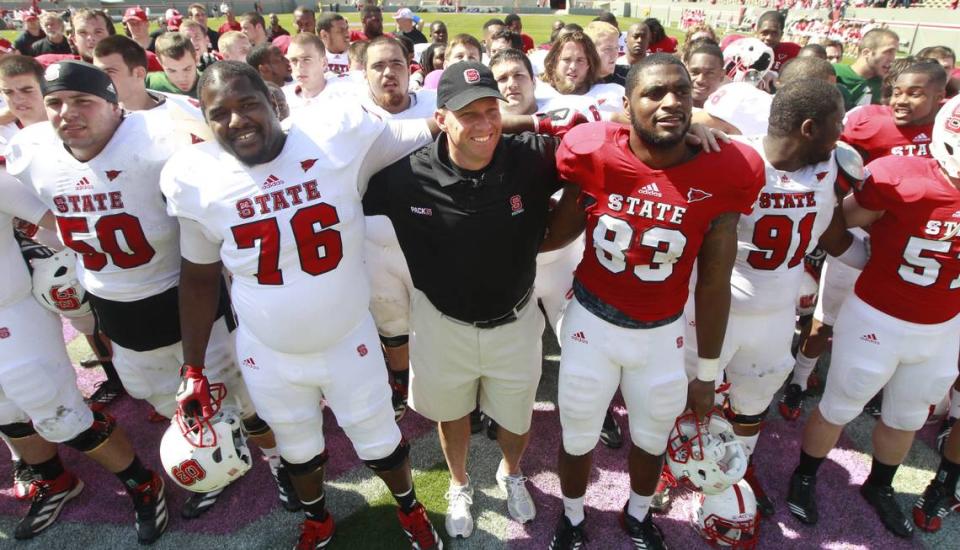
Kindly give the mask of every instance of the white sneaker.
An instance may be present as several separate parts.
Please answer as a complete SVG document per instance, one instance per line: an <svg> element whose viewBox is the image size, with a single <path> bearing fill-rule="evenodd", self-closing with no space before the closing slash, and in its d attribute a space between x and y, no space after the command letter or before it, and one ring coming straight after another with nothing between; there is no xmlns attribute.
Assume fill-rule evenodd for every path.
<svg viewBox="0 0 960 550"><path fill-rule="evenodd" d="M451 483L445 497L449 501L445 519L445 527L449 536L453 538L458 537L467 538L472 534L474 523L470 508L472 504L474 491L468 480L468 485L462 486Z"/></svg>
<svg viewBox="0 0 960 550"><path fill-rule="evenodd" d="M536 508L531 496L526 486L527 478L521 474L515 475L510 475L503 473L503 462L502 459L497 471L496 478L498 485L506 494L508 511L512 518L518 522L525 523L534 519L536 515Z"/></svg>

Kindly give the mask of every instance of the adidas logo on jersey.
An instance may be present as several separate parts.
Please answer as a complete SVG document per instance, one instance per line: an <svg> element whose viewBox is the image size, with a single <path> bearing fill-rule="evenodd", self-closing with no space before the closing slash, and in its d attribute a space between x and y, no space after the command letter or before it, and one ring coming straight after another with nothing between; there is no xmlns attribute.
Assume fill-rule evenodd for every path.
<svg viewBox="0 0 960 550"><path fill-rule="evenodd" d="M580 331L574 333L571 337L573 340L584 344L588 343L584 332Z"/></svg>
<svg viewBox="0 0 960 550"><path fill-rule="evenodd" d="M258 368L253 357L248 357L242 361L242 366L254 369L258 369Z"/></svg>
<svg viewBox="0 0 960 550"><path fill-rule="evenodd" d="M83 177L77 182L76 187L76 191L84 190L88 190L93 188L93 186L87 178Z"/></svg>
<svg viewBox="0 0 960 550"><path fill-rule="evenodd" d="M863 341L877 345L880 343L875 333L870 333L865 335L864 335L859 338Z"/></svg>
<svg viewBox="0 0 960 550"><path fill-rule="evenodd" d="M658 185L654 182L646 185L639 189L639 193L642 194L659 197L662 197L662 194L660 190Z"/></svg>
<svg viewBox="0 0 960 550"><path fill-rule="evenodd" d="M954 218L960 218L960 210L958 210L951 216Z"/></svg>
<svg viewBox="0 0 960 550"><path fill-rule="evenodd" d="M930 138L925 133L921 133L914 137L912 141L915 143L925 143L930 141Z"/></svg>
<svg viewBox="0 0 960 550"><path fill-rule="evenodd" d="M262 185L262 189L267 189L275 187L283 184L285 182L271 173Z"/></svg>

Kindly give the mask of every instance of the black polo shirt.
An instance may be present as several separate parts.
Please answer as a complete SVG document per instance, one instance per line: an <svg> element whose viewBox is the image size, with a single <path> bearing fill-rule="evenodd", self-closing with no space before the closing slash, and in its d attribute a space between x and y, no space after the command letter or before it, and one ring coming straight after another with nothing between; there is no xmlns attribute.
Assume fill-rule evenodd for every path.
<svg viewBox="0 0 960 550"><path fill-rule="evenodd" d="M509 312L532 287L536 272L536 257L545 234L549 198L560 186L555 165L556 138L525 134L502 136L492 161L485 169L475 172L458 169L449 159L445 134L441 134L433 143L379 172L371 179L363 201L365 215L387 215L391 219L409 266L414 286L425 294L439 311L453 318L465 321L483 321L497 318Z"/></svg>

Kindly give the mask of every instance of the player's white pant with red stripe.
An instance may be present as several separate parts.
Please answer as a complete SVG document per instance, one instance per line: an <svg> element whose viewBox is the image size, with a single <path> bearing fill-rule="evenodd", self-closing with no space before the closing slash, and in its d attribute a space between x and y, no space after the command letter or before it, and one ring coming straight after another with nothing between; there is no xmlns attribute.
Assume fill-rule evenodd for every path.
<svg viewBox="0 0 960 550"><path fill-rule="evenodd" d="M608 405L619 386L628 411L630 433L633 444L651 454L658 455L665 451L668 437L677 417L686 408L687 382L683 364L683 316L667 325L649 329L631 329L619 327L599 318L574 299L566 308L561 331L562 352L559 375L558 400L564 451L577 457L592 451L597 444Z"/></svg>
<svg viewBox="0 0 960 550"><path fill-rule="evenodd" d="M368 238L365 242L365 254L366 266L371 285L370 309L380 335L386 337L403 336L409 334L410 304L410 296L413 286L408 266L401 248L394 238L392 245L386 245Z"/></svg>
<svg viewBox="0 0 960 550"><path fill-rule="evenodd" d="M853 294L844 303L834 328L832 357L824 394L819 404L821 415L832 424L843 425L853 420L876 393L883 389L882 421L889 427L900 430L913 431L920 429L928 417L930 405L939 402L957 374L957 357L960 350L960 316L948 322L932 325L910 323L890 316L874 308Z"/></svg>
<svg viewBox="0 0 960 550"><path fill-rule="evenodd" d="M36 431L47 440L60 443L72 439L92 425L93 417L76 384L76 376L63 343L62 325L58 316L42 308L32 296L28 296L0 310L0 425L33 421Z"/></svg>
<svg viewBox="0 0 960 550"><path fill-rule="evenodd" d="M493 328L477 328L452 319L442 314L422 291L415 290L412 296L410 406L420 414L434 421L453 421L468 415L477 405L503 428L515 434L524 434L529 431L536 392L542 370L542 335L544 328L543 317L532 299L520 310L515 321Z"/></svg>
<svg viewBox="0 0 960 550"><path fill-rule="evenodd" d="M401 441L401 433L395 421L385 363L372 317L368 315L338 343L321 352L306 354L290 354L277 351L266 346L241 324L237 331L237 351L243 376L258 414L272 428L281 455L290 463L305 463L324 451L323 416L320 401L324 398L362 460L376 460L390 455Z"/></svg>
<svg viewBox="0 0 960 550"><path fill-rule="evenodd" d="M180 369L183 364L182 343L177 343L147 351L135 351L113 343L113 361L125 389L133 397L146 400L163 416L172 417L177 408L176 393L180 384ZM223 382L227 391L227 402L235 405L244 419L251 416L255 411L237 365L234 344L234 337L228 330L225 317L221 317L213 325L206 353L204 374L211 383Z"/></svg>
<svg viewBox="0 0 960 550"><path fill-rule="evenodd" d="M534 290L534 297L541 301L548 321L555 334L560 335L563 312L573 296L572 287L574 272L582 257L585 243L582 235L562 249L539 254L537 258L537 269Z"/></svg>
<svg viewBox="0 0 960 550"><path fill-rule="evenodd" d="M852 292L860 271L844 264L834 258L828 257L825 261L821 276L818 300L814 314L815 319L825 325L830 326L835 325L838 314L845 300Z"/></svg>
<svg viewBox="0 0 960 550"><path fill-rule="evenodd" d="M790 349L795 325L795 308L787 307L780 311L757 314L742 314L731 310L720 356L720 367L730 385L729 398L734 412L745 415L757 415L766 411L774 396L792 370L794 362ZM688 379L692 380L696 375L698 352L695 322L686 324L686 343L685 362ZM694 301L691 297L686 306L687 320L694 319ZM724 375L718 374L718 385L724 381Z"/></svg>

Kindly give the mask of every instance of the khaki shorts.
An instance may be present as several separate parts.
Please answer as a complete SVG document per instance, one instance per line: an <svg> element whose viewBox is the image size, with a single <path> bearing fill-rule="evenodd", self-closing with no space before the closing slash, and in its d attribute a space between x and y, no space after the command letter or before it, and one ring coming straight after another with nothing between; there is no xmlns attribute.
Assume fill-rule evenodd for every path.
<svg viewBox="0 0 960 550"><path fill-rule="evenodd" d="M533 405L541 373L543 318L534 300L530 300L520 312L516 321L490 329L481 329L453 320L439 312L421 291L414 289L411 299L411 363L410 406L420 414L434 421L452 421L468 415L478 402L483 411L505 429L516 434L525 434L530 428Z"/></svg>

